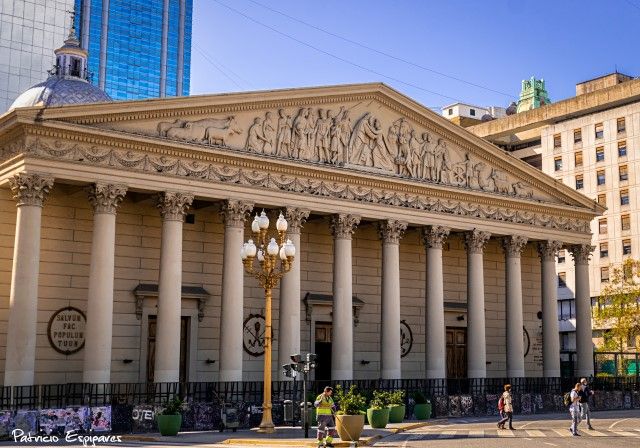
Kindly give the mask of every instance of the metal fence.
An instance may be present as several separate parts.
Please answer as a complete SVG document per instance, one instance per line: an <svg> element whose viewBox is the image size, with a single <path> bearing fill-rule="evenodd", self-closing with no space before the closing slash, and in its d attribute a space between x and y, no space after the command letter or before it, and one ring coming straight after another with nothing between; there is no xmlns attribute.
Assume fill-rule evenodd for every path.
<svg viewBox="0 0 640 448"><path fill-rule="evenodd" d="M604 377L608 376L615 377L634 377L637 379L640 375L640 353L636 352L631 353L619 352L596 352L594 355L594 367L595 375L599 377Z"/></svg>

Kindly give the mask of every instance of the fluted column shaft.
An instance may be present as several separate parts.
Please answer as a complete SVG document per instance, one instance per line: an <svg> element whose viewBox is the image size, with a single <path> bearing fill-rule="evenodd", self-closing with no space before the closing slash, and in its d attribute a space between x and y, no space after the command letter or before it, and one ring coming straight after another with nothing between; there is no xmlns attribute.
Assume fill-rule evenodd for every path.
<svg viewBox="0 0 640 448"><path fill-rule="evenodd" d="M53 178L46 175L19 173L9 180L14 197L17 201L17 212L10 295L4 382L5 386L33 385L34 381L39 268L42 207L48 193L53 186Z"/></svg>
<svg viewBox="0 0 640 448"><path fill-rule="evenodd" d="M485 301L483 255L484 247L491 235L487 232L475 230L465 234L465 243L467 250L467 337L467 358L468 378L486 378L486 340L485 317Z"/></svg>
<svg viewBox="0 0 640 448"><path fill-rule="evenodd" d="M278 355L279 359L278 366L291 363L290 356L294 354L300 353L300 323L301 317L300 262L301 252L300 237L301 227L309 215L309 211L296 208L287 208L285 212L286 218L289 225L287 235L296 248L297 254L288 274L281 278L279 320L279 337ZM284 375L283 369L278 368L280 382L292 379Z"/></svg>
<svg viewBox="0 0 640 448"><path fill-rule="evenodd" d="M558 321L557 282L556 265L555 267L556 255L562 244L557 241L546 241L538 244L538 251L541 261L541 285L543 345L543 377L561 377L560 364L560 349Z"/></svg>
<svg viewBox="0 0 640 448"><path fill-rule="evenodd" d="M506 360L508 377L525 377L524 361L523 326L523 306L522 291L521 268L521 252L527 242L527 238L519 236L504 237L503 244L506 260L505 259L506 268L506 336L507 358Z"/></svg>
<svg viewBox="0 0 640 448"><path fill-rule="evenodd" d="M594 371L593 362L593 353L592 330L590 289L589 280L589 268L588 264L591 253L595 247L589 244L573 245L571 250L575 263L575 299L576 321L576 354L577 358L576 373L577 376L588 377L593 376Z"/></svg>
<svg viewBox="0 0 640 448"><path fill-rule="evenodd" d="M402 236L407 227L406 223L395 220L388 220L379 224L379 231L382 241L382 287L381 310L381 379L401 379L400 323L401 319L400 306L400 269L399 244Z"/></svg>
<svg viewBox="0 0 640 448"><path fill-rule="evenodd" d="M224 224L224 239L222 293L220 331L220 381L242 381L243 333L243 295L244 273L240 251L244 241L244 228L246 216L253 208L253 204L246 202L234 200L229 200L222 204L221 214Z"/></svg>
<svg viewBox="0 0 640 448"><path fill-rule="evenodd" d="M445 240L449 233L449 229L439 226L430 226L423 229L423 239L426 249L427 264L426 269L426 293L425 316L426 334L425 349L426 365L425 373L427 379L435 379L446 378L446 348L444 312L443 266L442 255L442 248Z"/></svg>
<svg viewBox="0 0 640 448"><path fill-rule="evenodd" d="M333 297L333 318L332 371L331 376L333 380L353 380L353 320L352 297L352 235L360 221L358 216L342 214L332 216L331 228L334 238Z"/></svg>
<svg viewBox="0 0 640 448"><path fill-rule="evenodd" d="M110 377L112 340L113 304L116 211L126 192L126 187L121 185L95 184L88 189L89 200L93 206L94 216L87 307L87 321L85 329L85 340L83 382L88 383L110 383Z"/></svg>
<svg viewBox="0 0 640 448"><path fill-rule="evenodd" d="M188 193L165 192L157 196L157 206L160 210L162 218L162 226L158 300L154 382L179 382L180 356L180 332L181 310L183 222L186 211L193 201L193 195Z"/></svg>

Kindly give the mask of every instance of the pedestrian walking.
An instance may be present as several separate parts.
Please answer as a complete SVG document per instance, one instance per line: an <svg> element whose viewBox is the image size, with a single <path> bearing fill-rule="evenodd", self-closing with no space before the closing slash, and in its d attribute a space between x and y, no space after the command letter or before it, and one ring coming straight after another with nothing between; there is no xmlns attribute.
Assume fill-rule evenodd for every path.
<svg viewBox="0 0 640 448"><path fill-rule="evenodd" d="M318 447L333 447L333 438L337 436L334 415L336 408L334 401L332 397L333 390L331 387L327 386L321 394L315 400L314 405L317 409L317 433Z"/></svg>
<svg viewBox="0 0 640 448"><path fill-rule="evenodd" d="M502 418L497 425L499 429L505 429L505 422L509 424L508 429L512 430L516 429L512 427L513 405L512 407L511 385L507 383L504 387L504 391L501 397L503 409L501 414ZM500 401L499 404L500 407Z"/></svg>
<svg viewBox="0 0 640 448"><path fill-rule="evenodd" d="M571 425L570 430L573 436L581 436L578 432L578 425L579 425L581 416L580 393L582 389L582 383L576 383L574 389L570 393L570 400L569 409L572 421Z"/></svg>
<svg viewBox="0 0 640 448"><path fill-rule="evenodd" d="M582 378L580 381L581 385L580 397L581 415L581 419L586 419L588 429L591 430L595 429L591 426L590 410L590 405L589 401L590 397L594 395L593 390L589 386L586 378Z"/></svg>

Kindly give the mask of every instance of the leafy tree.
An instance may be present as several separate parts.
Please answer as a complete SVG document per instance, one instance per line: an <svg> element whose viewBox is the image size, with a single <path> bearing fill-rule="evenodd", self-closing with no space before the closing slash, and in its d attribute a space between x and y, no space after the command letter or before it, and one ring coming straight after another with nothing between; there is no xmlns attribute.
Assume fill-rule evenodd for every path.
<svg viewBox="0 0 640 448"><path fill-rule="evenodd" d="M594 319L597 326L604 329L608 329L607 335L600 349L607 351L625 351L628 339L640 333L640 261L628 258L619 266L610 266L609 282L603 284L596 308L594 310Z"/></svg>

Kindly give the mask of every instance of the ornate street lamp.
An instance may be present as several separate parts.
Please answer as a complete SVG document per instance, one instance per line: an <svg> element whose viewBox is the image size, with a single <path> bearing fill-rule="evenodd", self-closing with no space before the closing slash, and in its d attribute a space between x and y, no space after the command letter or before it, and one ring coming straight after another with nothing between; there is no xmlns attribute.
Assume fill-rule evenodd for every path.
<svg viewBox="0 0 640 448"><path fill-rule="evenodd" d="M276 223L278 238L268 238L269 219L263 209L260 215L256 214L251 226L254 237L244 244L241 250L241 256L245 271L255 277L265 292L265 350L263 386L264 391L263 410L263 415L258 432L273 433L275 429L272 418L271 390L272 330L271 304L272 300L272 290L277 284L279 279L292 268L296 248L290 240L285 238L288 224L281 212ZM254 261L257 257L258 266L254 267Z"/></svg>

